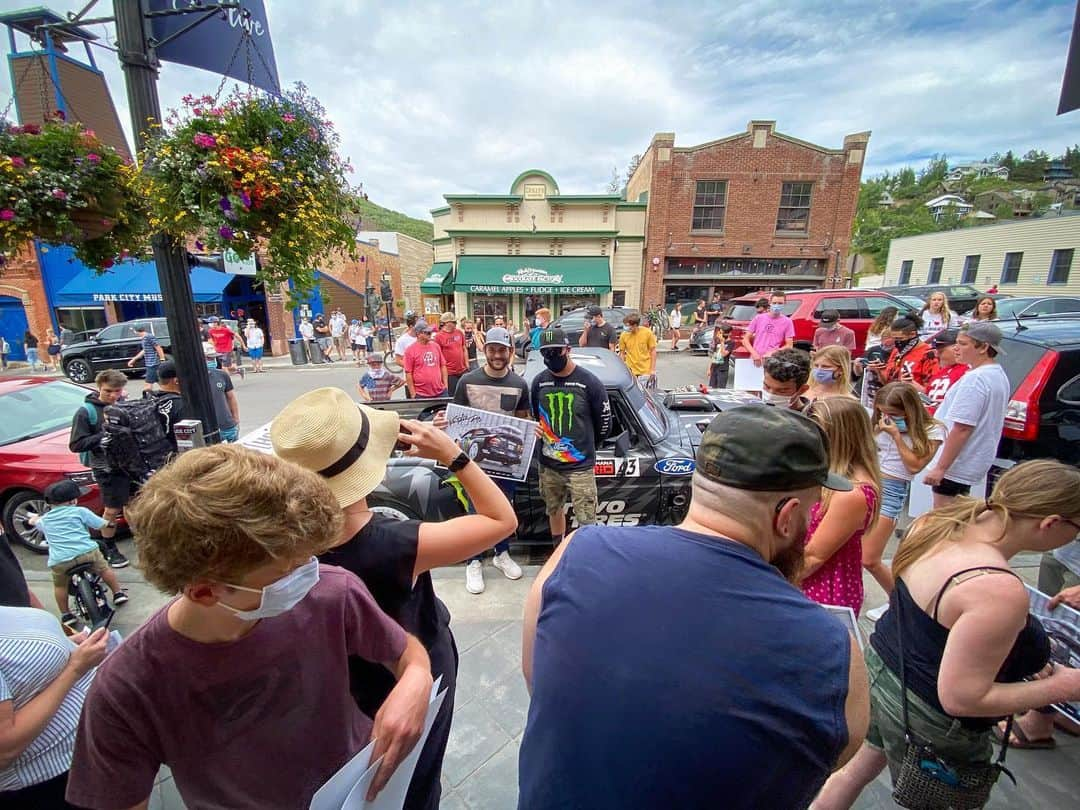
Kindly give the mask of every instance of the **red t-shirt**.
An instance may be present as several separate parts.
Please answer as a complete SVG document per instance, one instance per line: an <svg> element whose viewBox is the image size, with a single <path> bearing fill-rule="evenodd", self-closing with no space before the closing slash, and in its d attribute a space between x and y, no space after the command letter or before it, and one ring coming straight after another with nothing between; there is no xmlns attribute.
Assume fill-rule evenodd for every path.
<svg viewBox="0 0 1080 810"><path fill-rule="evenodd" d="M468 364L463 331L456 328L451 332L440 330L434 336L434 340L440 347L446 362L448 374L453 375L463 375L468 369Z"/></svg>
<svg viewBox="0 0 1080 810"><path fill-rule="evenodd" d="M233 348L235 337L231 329L226 326L218 325L210 328L208 333L214 345L215 350L220 354L231 352Z"/></svg>
<svg viewBox="0 0 1080 810"><path fill-rule="evenodd" d="M416 397L437 397L447 390L443 380L442 370L446 363L439 345L433 340L425 344L419 342L413 343L405 352L403 364L404 371L408 374L412 374Z"/></svg>
<svg viewBox="0 0 1080 810"><path fill-rule="evenodd" d="M941 368L924 383L927 397L932 400L932 404L928 406L929 413L933 414L944 399L948 391L969 369L966 364L956 363L950 366Z"/></svg>
<svg viewBox="0 0 1080 810"><path fill-rule="evenodd" d="M85 700L79 724L67 790L71 803L96 810L127 809L150 797L161 764L167 764L187 807L308 807L313 793L369 741L373 721L359 709L350 691L348 657L355 656L374 662L395 662L405 650L405 632L379 609L367 588L357 577L339 568L322 565L318 584L294 608L279 616L259 620L244 637L230 643L202 644L178 633L169 625L166 605L115 649L99 668Z"/></svg>

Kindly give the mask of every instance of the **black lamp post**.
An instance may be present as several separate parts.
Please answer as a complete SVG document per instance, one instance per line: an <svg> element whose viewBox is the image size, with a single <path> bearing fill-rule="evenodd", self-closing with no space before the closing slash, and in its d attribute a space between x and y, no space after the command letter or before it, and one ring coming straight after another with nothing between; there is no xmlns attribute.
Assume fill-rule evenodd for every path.
<svg viewBox="0 0 1080 810"><path fill-rule="evenodd" d="M393 318L393 308L392 279L389 272L384 272L381 279L385 287L391 291L389 295L386 297L387 323L389 329Z"/></svg>

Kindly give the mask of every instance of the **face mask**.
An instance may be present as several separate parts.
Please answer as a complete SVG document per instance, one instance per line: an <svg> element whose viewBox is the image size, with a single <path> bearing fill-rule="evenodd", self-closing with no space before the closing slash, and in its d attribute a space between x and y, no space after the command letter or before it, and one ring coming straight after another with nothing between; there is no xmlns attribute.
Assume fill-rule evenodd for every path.
<svg viewBox="0 0 1080 810"><path fill-rule="evenodd" d="M813 377L816 382L824 384L833 382L836 378L835 372L828 369L818 368L814 368L812 372Z"/></svg>
<svg viewBox="0 0 1080 810"><path fill-rule="evenodd" d="M833 330L837 328L839 322L822 322L821 327L827 330Z"/></svg>
<svg viewBox="0 0 1080 810"><path fill-rule="evenodd" d="M764 390L761 393L762 400L765 404L782 407L789 407L792 398L792 395L775 394Z"/></svg>
<svg viewBox="0 0 1080 810"><path fill-rule="evenodd" d="M899 432L903 433L907 433L907 427L906 418L902 417L892 417L892 420Z"/></svg>
<svg viewBox="0 0 1080 810"><path fill-rule="evenodd" d="M246 621L251 621L278 616L292 609L306 596L319 581L319 561L313 556L309 561L283 577L261 589L235 585L230 585L233 589L262 594L259 608L251 610L239 610L219 601L220 605L233 613L236 617Z"/></svg>
<svg viewBox="0 0 1080 810"><path fill-rule="evenodd" d="M543 326L544 325L541 318L537 317L534 320L535 325L539 327Z"/></svg>
<svg viewBox="0 0 1080 810"><path fill-rule="evenodd" d="M543 359L545 366L553 372L558 373L564 370L569 360L568 356L561 352L557 354L544 352Z"/></svg>
<svg viewBox="0 0 1080 810"><path fill-rule="evenodd" d="M381 366L377 367L369 367L369 375L374 379L380 379L386 372L385 368Z"/></svg>
<svg viewBox="0 0 1080 810"><path fill-rule="evenodd" d="M783 309L783 305L770 305L770 309L773 314L782 314Z"/></svg>
<svg viewBox="0 0 1080 810"><path fill-rule="evenodd" d="M906 340L898 340L894 341L894 346L898 351L901 354L905 353L913 348L920 341L917 335Z"/></svg>

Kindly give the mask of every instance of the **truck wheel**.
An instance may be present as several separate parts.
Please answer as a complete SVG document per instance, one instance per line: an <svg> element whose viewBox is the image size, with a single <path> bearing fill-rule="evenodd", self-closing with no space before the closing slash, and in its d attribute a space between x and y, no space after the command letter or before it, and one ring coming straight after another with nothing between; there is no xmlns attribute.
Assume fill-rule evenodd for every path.
<svg viewBox="0 0 1080 810"><path fill-rule="evenodd" d="M474 461L476 461L480 454L480 446L478 442L470 442L466 450L467 455Z"/></svg>

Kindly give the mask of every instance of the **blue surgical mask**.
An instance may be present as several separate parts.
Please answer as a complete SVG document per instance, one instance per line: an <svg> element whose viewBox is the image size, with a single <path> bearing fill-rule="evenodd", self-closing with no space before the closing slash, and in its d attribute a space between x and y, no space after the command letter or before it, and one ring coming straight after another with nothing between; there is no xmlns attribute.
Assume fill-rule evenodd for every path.
<svg viewBox="0 0 1080 810"><path fill-rule="evenodd" d="M836 378L835 372L831 370L822 368L814 368L812 371L812 375L815 381L822 384L825 384L834 382Z"/></svg>
<svg viewBox="0 0 1080 810"><path fill-rule="evenodd" d="M218 604L230 611L239 619L250 621L278 616L292 609L312 590L319 580L319 560L312 556L309 561L262 589L229 584L230 588L255 593L262 593L259 607L252 610L239 610L219 600Z"/></svg>
<svg viewBox="0 0 1080 810"><path fill-rule="evenodd" d="M779 305L770 305L770 309L773 314L782 314L783 309L783 305L781 304Z"/></svg>
<svg viewBox="0 0 1080 810"><path fill-rule="evenodd" d="M897 428L899 432L906 433L908 429L907 425L906 418L902 417L891 417L892 421Z"/></svg>

